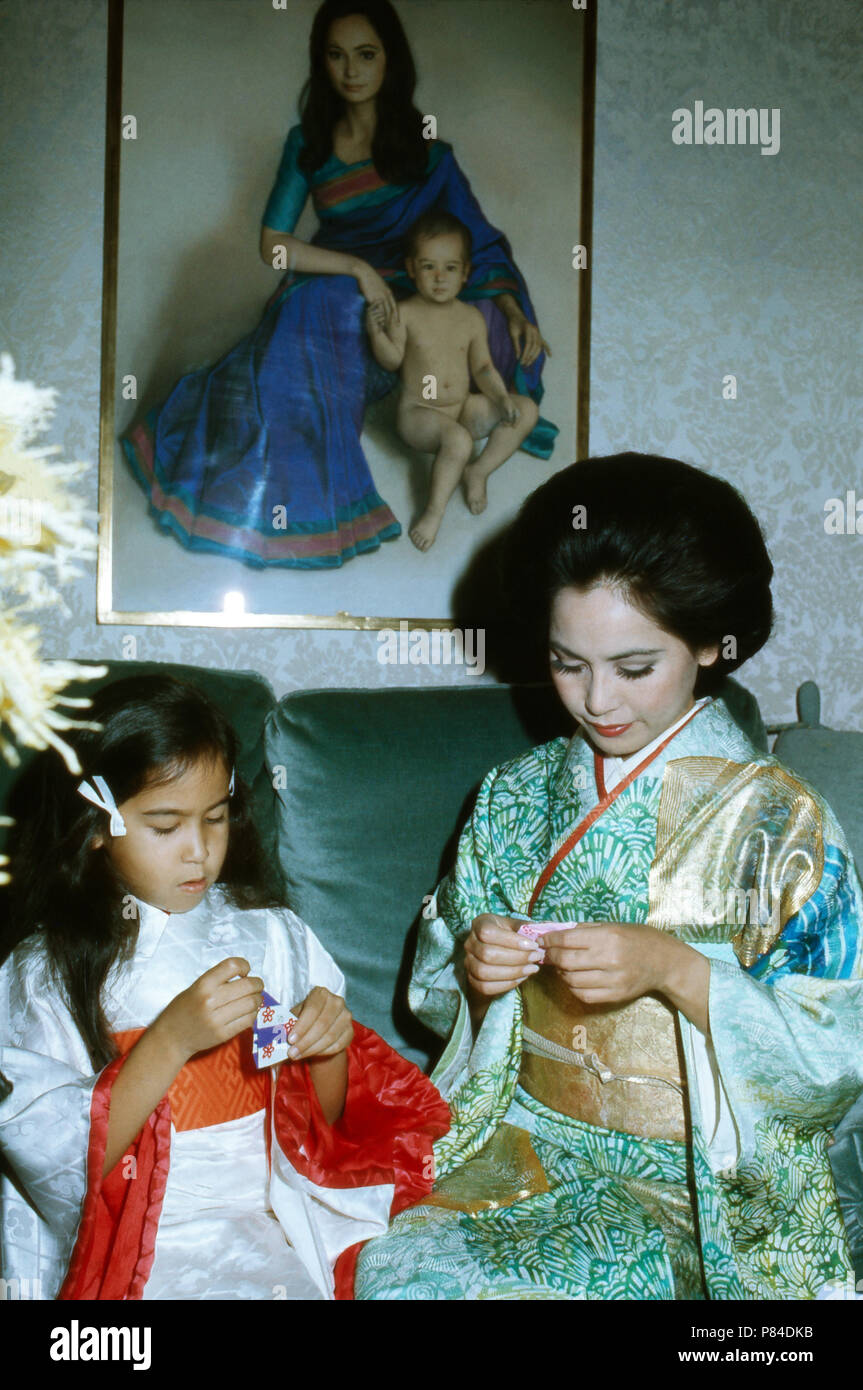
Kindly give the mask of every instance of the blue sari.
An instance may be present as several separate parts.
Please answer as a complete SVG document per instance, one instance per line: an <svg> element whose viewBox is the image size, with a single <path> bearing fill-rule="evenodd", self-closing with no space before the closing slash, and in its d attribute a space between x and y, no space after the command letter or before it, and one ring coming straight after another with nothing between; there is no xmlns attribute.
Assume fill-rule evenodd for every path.
<svg viewBox="0 0 863 1390"><path fill-rule="evenodd" d="M399 535L402 527L376 489L360 441L365 407L394 389L398 377L380 368L369 351L363 322L365 303L353 276L287 273L267 305L259 325L214 366L183 376L165 402L137 424L121 441L127 460L148 497L150 514L189 549L233 556L254 567L332 568ZM449 211L466 223L473 238L472 273L460 296L477 304L487 321L492 359L511 389L541 402L543 354L527 370L517 363L504 316L493 301L501 293L513 294L531 324L537 319L506 238L487 222L447 143L431 142L425 177L405 186L384 183L370 159L347 166L334 156L309 177L297 163L304 139L299 125L289 132L276 182L262 224L290 234L310 193L321 225L311 244L363 258L377 269L399 298L415 292L403 266L403 239L414 220L432 208ZM542 418L521 447L540 458L550 457L557 428Z"/></svg>

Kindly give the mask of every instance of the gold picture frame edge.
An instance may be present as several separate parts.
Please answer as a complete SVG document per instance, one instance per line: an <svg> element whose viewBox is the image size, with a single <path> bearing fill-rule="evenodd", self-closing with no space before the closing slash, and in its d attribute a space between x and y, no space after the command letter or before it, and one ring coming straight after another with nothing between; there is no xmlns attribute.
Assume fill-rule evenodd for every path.
<svg viewBox="0 0 863 1390"><path fill-rule="evenodd" d="M116 368L117 282L119 232L120 130L122 108L123 24L124 15L123 0L108 0L107 63L102 279L102 303L100 387L97 576L96 590L98 623L111 620L102 615L111 611L113 590L113 561L111 535L113 511L113 488Z"/></svg>
<svg viewBox="0 0 863 1390"><path fill-rule="evenodd" d="M97 577L96 586L96 622L100 625L318 630L388 630L407 622L412 629L428 630L451 629L457 625L451 618L433 619L370 617L340 612L328 615L248 613L227 613L214 610L134 611L114 610L112 537L116 358L117 298L124 7L125 0L108 0L107 62L100 395ZM582 75L579 242L587 248L587 265L580 273L578 323L576 332L578 363L576 378L576 459L589 457L589 419L590 323L593 249L592 242L597 23L598 0L583 12L585 21Z"/></svg>
<svg viewBox="0 0 863 1390"><path fill-rule="evenodd" d="M98 620L105 624L182 626L244 629L249 628L285 628L315 630L351 630L364 631L387 630L398 631L400 624L405 623L409 630L455 630L459 626L452 618L442 619L391 617L362 617L346 613L326 615L212 612L189 610L179 610L168 612L148 611L140 612L105 609Z"/></svg>

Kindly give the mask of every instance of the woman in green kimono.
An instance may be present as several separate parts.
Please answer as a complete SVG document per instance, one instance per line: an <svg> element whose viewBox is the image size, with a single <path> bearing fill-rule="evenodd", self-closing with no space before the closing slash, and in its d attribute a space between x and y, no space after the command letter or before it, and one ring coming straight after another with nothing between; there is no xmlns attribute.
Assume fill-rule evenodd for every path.
<svg viewBox="0 0 863 1390"><path fill-rule="evenodd" d="M827 1157L832 1128L863 1089L863 893L842 831L819 793L752 744L714 692L770 636L772 568L758 523L730 484L678 461L628 454L579 463L554 476L527 501L513 532L510 565L522 595L537 595L535 630L548 645L553 683L578 730L495 769L484 780L451 871L424 915L409 997L413 1012L449 1041L433 1077L452 1109L452 1130L437 1143L435 1191L361 1251L355 1296L367 1299L689 1299L808 1298L851 1275L846 1236Z"/></svg>

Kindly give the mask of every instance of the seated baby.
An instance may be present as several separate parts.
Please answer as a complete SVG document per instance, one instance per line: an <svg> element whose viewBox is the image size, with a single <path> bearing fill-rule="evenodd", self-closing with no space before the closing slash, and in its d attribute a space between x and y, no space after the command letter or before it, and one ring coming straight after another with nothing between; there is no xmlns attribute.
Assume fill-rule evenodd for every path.
<svg viewBox="0 0 863 1390"><path fill-rule="evenodd" d="M368 306L365 322L373 355L384 369L400 372L402 386L397 415L398 434L409 446L435 455L425 510L408 532L414 545L423 552L433 545L450 498L460 480L464 483L467 506L476 515L487 507L486 479L511 456L536 425L539 409L530 397L510 393L491 360L485 321L479 309L457 298L470 273L471 239L467 227L448 212L425 213L412 225L406 240L406 269L418 293L390 310L381 302ZM489 442L473 462L474 441L487 437ZM479 393L470 390L471 375Z"/></svg>

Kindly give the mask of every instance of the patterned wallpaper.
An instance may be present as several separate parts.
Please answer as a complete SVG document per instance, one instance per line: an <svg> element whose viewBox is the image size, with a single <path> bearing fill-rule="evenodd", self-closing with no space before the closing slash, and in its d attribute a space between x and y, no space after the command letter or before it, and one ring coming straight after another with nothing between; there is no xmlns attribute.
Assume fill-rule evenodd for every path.
<svg viewBox="0 0 863 1390"><path fill-rule="evenodd" d="M861 112L860 14L857 0L760 0L600 0L599 23L590 448L596 454L627 448L672 454L727 477L744 493L763 525L775 567L776 628L768 645L740 671L770 721L795 719L794 693L802 681L815 678L822 691L822 721L838 728L863 728L862 535L824 533L825 502L855 489L863 502L861 455L861 278L859 185ZM706 108L780 108L780 149L764 156L757 146L674 144L672 113L701 101ZM723 399L723 377L737 377L737 399Z"/></svg>
<svg viewBox="0 0 863 1390"><path fill-rule="evenodd" d="M824 533L825 501L860 486L859 216L853 216L861 125L856 0L761 0L602 0L599 19L591 437L593 453L629 448L672 453L723 474L742 488L762 520L777 568L777 629L768 647L742 673L770 721L794 718L794 689L807 677L822 684L824 721L842 728L863 727L863 646L860 639L860 537ZM106 13L105 0L8 0L0 9L0 79L5 99L2 163L6 248L0 278L0 347L13 353L20 376L60 390L52 437L66 458L92 459L91 500L96 505ZM258 669L280 693L296 687L453 683L457 668L381 666L374 633L137 628L137 657ZM752 147L676 145L671 139L673 110L706 106L754 106L781 110L781 149L771 157ZM67 591L72 614L45 622L48 656L120 657L126 630L95 623L95 575ZM730 373L737 377L737 400L722 400L722 381Z"/></svg>

